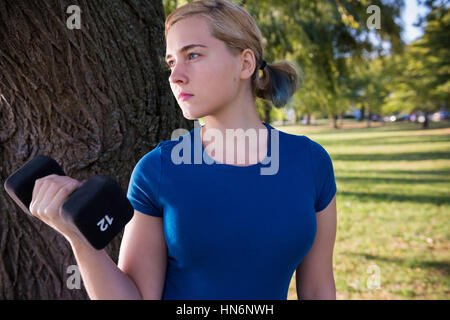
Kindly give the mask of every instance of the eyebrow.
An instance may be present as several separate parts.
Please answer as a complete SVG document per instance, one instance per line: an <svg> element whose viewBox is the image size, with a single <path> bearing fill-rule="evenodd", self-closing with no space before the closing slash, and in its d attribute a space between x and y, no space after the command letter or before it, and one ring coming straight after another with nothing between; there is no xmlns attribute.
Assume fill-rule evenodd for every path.
<svg viewBox="0 0 450 320"><path fill-rule="evenodd" d="M190 44L188 45L187 45L180 49L179 52L185 52L190 49L196 47L202 47L207 48L207 46L200 44ZM166 61L171 57L173 56L171 54L167 54L165 58L166 60Z"/></svg>

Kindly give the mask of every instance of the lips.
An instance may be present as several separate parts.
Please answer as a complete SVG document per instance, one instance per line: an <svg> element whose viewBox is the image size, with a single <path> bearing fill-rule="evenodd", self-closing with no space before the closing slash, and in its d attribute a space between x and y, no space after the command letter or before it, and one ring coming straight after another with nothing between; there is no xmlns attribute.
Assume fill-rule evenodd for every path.
<svg viewBox="0 0 450 320"><path fill-rule="evenodd" d="M178 97L178 99L182 101L186 100L194 95L186 93L181 92Z"/></svg>

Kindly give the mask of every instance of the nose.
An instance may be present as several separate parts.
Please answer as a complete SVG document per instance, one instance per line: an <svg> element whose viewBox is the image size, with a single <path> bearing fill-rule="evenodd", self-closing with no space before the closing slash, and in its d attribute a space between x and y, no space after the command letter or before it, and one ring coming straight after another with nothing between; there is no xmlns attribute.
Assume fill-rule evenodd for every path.
<svg viewBox="0 0 450 320"><path fill-rule="evenodd" d="M171 74L169 78L169 82L173 84L179 84L183 83L183 84L187 83L188 79L185 72L185 67L184 69L183 64L178 62L175 65L172 69Z"/></svg>

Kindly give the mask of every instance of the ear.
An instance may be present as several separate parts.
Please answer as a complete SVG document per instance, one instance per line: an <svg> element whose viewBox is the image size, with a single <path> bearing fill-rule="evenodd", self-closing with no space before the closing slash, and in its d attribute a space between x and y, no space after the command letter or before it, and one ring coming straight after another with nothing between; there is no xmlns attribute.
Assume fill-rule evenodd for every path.
<svg viewBox="0 0 450 320"><path fill-rule="evenodd" d="M243 50L240 56L241 60L241 71L240 76L242 80L248 79L251 77L255 70L256 64L255 56L252 50L250 49L247 49Z"/></svg>

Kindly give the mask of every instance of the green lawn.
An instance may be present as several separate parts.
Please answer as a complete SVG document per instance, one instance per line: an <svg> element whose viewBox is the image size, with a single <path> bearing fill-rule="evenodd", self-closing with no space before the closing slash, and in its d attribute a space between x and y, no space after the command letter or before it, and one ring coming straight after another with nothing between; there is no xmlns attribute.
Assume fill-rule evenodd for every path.
<svg viewBox="0 0 450 320"><path fill-rule="evenodd" d="M299 135L305 135L321 144L329 153L333 161L337 186L338 227L334 255L334 273L338 299L450 299L450 293L450 204L450 122L444 123L431 123L430 128L424 130L416 123L387 123L378 127L346 129L332 129L330 124L315 126L275 126L280 130ZM294 274L289 291L288 299L297 299ZM343 126L353 123L347 120Z"/></svg>

